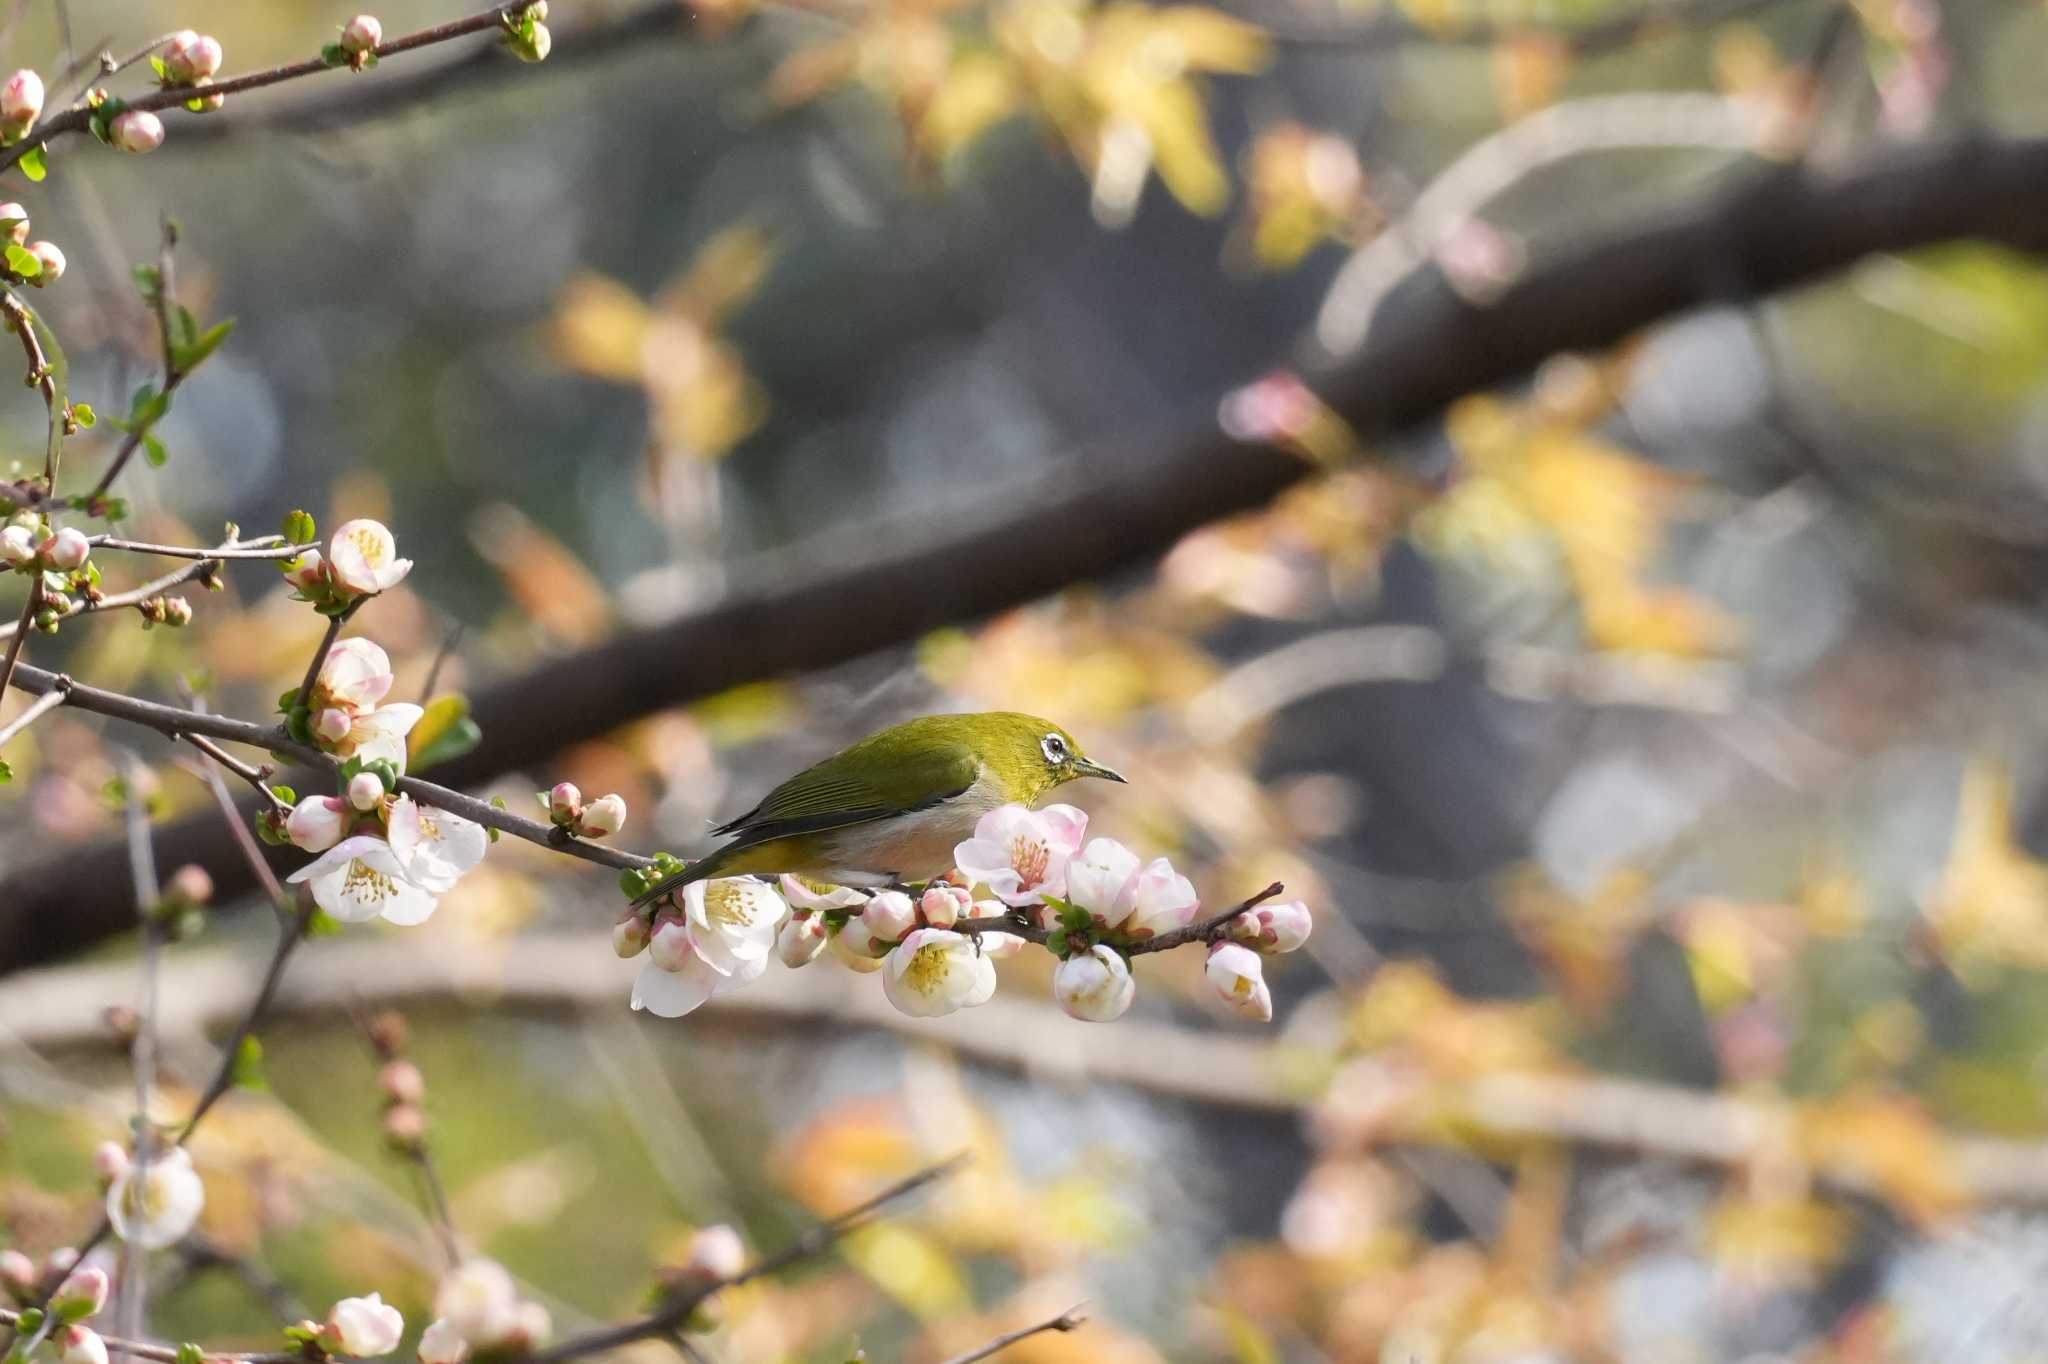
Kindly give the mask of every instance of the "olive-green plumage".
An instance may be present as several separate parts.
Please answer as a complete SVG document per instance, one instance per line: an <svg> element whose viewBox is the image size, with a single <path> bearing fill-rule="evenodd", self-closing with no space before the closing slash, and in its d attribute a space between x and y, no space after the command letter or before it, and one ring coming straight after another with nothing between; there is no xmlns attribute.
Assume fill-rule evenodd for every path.
<svg viewBox="0 0 2048 1364"><path fill-rule="evenodd" d="M970 836L982 813L1008 803L1034 805L1055 787L1083 776L1123 781L1113 770L1088 760L1066 730L1043 719L1015 712L925 716L878 732L779 784L752 809L714 830L731 841L640 897L644 904L693 881L729 875L791 873L836 884L879 884L929 878L950 868L953 846Z"/></svg>

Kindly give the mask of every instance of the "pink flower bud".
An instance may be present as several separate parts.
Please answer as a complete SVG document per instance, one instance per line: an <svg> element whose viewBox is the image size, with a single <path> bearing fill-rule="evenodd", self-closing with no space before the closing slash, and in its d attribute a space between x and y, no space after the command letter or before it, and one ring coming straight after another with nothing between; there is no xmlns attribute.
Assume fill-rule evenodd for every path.
<svg viewBox="0 0 2048 1364"><path fill-rule="evenodd" d="M551 819L555 824L566 825L573 824L582 811L583 805L581 792L573 783L563 782L553 787L544 798Z"/></svg>
<svg viewBox="0 0 2048 1364"><path fill-rule="evenodd" d="M365 1297L343 1299L334 1305L320 1334L320 1344L333 1354L364 1358L385 1355L396 1349L403 1334L404 1326L402 1315L395 1309L383 1303L379 1294L374 1292Z"/></svg>
<svg viewBox="0 0 2048 1364"><path fill-rule="evenodd" d="M424 1094L424 1078L418 1067L409 1061L398 1059L386 1063L379 1071L377 1084L387 1101L394 1104L419 1104Z"/></svg>
<svg viewBox="0 0 2048 1364"><path fill-rule="evenodd" d="M162 59L168 75L177 83L188 85L215 75L222 65L223 55L221 44L211 36L198 34L191 30L183 30L174 35L164 51Z"/></svg>
<svg viewBox="0 0 2048 1364"><path fill-rule="evenodd" d="M380 20L373 15L361 14L351 20L342 30L340 44L344 52L352 56L368 51L380 45L384 39Z"/></svg>
<svg viewBox="0 0 2048 1364"><path fill-rule="evenodd" d="M1244 1016L1260 1022L1270 1021L1273 1013L1271 995L1262 977L1262 961L1258 954L1240 944L1224 942L1212 945L1205 966L1206 977L1221 999L1233 1009Z"/></svg>
<svg viewBox="0 0 2048 1364"><path fill-rule="evenodd" d="M99 1334L84 1326L74 1324L63 1327L54 1336L58 1351L59 1364L106 1364L109 1358L107 1349Z"/></svg>
<svg viewBox="0 0 2048 1364"><path fill-rule="evenodd" d="M1231 938L1261 952L1277 954L1295 951L1307 941L1312 929L1312 917L1305 903L1297 900L1259 906L1240 915L1230 923L1228 932Z"/></svg>
<svg viewBox="0 0 2048 1364"><path fill-rule="evenodd" d="M650 958L659 969L670 972L680 971L696 956L689 926L686 921L670 911L665 911L656 918L648 949Z"/></svg>
<svg viewBox="0 0 2048 1364"><path fill-rule="evenodd" d="M712 1281L723 1281L737 1274L745 1267L746 1257L744 1245L738 1233L731 1226L720 1224L697 1230L690 1243L683 1272L694 1277Z"/></svg>
<svg viewBox="0 0 2048 1364"><path fill-rule="evenodd" d="M284 573L285 582L307 595L325 582L325 565L319 550L308 549L303 551Z"/></svg>
<svg viewBox="0 0 2048 1364"><path fill-rule="evenodd" d="M383 779L371 771L358 772L350 781L347 790L348 803L357 810L366 812L375 808L385 797L386 791Z"/></svg>
<svg viewBox="0 0 2048 1364"><path fill-rule="evenodd" d="M340 842L346 833L351 817L347 807L338 798L314 796L301 799L293 809L286 822L286 833L292 843L303 850L315 853L325 852Z"/></svg>
<svg viewBox="0 0 2048 1364"><path fill-rule="evenodd" d="M0 203L0 219L18 219L14 226L7 230L7 235L18 244L26 244L30 228L29 215L24 206L17 202Z"/></svg>
<svg viewBox="0 0 2048 1364"><path fill-rule="evenodd" d="M652 935L652 929L647 916L636 909L630 909L615 924L613 931L613 944L616 955L623 959L630 959L647 949Z"/></svg>
<svg viewBox="0 0 2048 1364"><path fill-rule="evenodd" d="M385 1111L382 1126L387 1144L400 1151L416 1150L424 1137L426 1129L426 1118L422 1108L413 1104L395 1104Z"/></svg>
<svg viewBox="0 0 2048 1364"><path fill-rule="evenodd" d="M204 905L210 902L214 894L214 883L209 873L202 867L195 864L185 864L177 869L169 879L166 889L168 895L192 904Z"/></svg>
<svg viewBox="0 0 2048 1364"><path fill-rule="evenodd" d="M776 946L777 954L787 967L796 968L806 965L817 958L826 947L830 936L822 916L799 912L791 916L778 931Z"/></svg>
<svg viewBox="0 0 2048 1364"><path fill-rule="evenodd" d="M51 567L64 571L73 571L83 566L90 554L90 545L86 536L76 528L66 527L59 530L42 544L40 551L42 556Z"/></svg>
<svg viewBox="0 0 2048 1364"><path fill-rule="evenodd" d="M29 1302L37 1286L37 1276L33 1262L21 1251L11 1248L0 1252L0 1288L17 1302Z"/></svg>
<svg viewBox="0 0 2048 1364"><path fill-rule="evenodd" d="M587 805L577 823L577 832L587 837L599 838L618 832L623 826L627 817L626 802L614 792L601 797Z"/></svg>
<svg viewBox="0 0 2048 1364"><path fill-rule="evenodd" d="M421 1364L463 1364L469 1354L469 1344L452 1322L445 1318L437 1318L422 1334L418 1347Z"/></svg>
<svg viewBox="0 0 2048 1364"><path fill-rule="evenodd" d="M0 118L17 137L35 122L42 110L45 96L43 84L34 70L22 69L14 72L0 87Z"/></svg>
<svg viewBox="0 0 2048 1364"><path fill-rule="evenodd" d="M76 1269L63 1281L50 1301L50 1309L66 1321L77 1321L94 1315L105 1305L109 1287L108 1277L104 1270L94 1267Z"/></svg>
<svg viewBox="0 0 2048 1364"><path fill-rule="evenodd" d="M129 1171L130 1165L129 1154L120 1143L109 1140L100 1142L95 1149L92 1160L94 1171L103 1188Z"/></svg>
<svg viewBox="0 0 2048 1364"><path fill-rule="evenodd" d="M115 117L109 130L111 144L120 150L140 154L155 150L163 141L166 132L161 121L152 111L129 109Z"/></svg>
<svg viewBox="0 0 2048 1364"><path fill-rule="evenodd" d="M927 887L919 902L919 910L926 925L936 929L950 929L957 920L968 915L972 908L971 895L964 889L944 883L936 883Z"/></svg>
<svg viewBox="0 0 2048 1364"><path fill-rule="evenodd" d="M37 539L33 531L23 525L10 525L0 530L0 561L16 566L27 564L36 557Z"/></svg>
<svg viewBox="0 0 2048 1364"><path fill-rule="evenodd" d="M338 743L347 738L353 727L352 717L347 711L337 708L328 708L320 711L313 717L312 730L316 737L330 744Z"/></svg>
<svg viewBox="0 0 2048 1364"><path fill-rule="evenodd" d="M916 909L906 894L898 891L882 891L871 897L862 912L861 919L872 938L878 942L891 943L899 941L917 926Z"/></svg>

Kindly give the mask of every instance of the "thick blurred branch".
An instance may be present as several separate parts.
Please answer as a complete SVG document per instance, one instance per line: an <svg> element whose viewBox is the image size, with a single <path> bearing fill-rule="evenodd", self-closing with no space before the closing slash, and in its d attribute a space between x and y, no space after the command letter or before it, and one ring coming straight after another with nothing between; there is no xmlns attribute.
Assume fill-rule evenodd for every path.
<svg viewBox="0 0 2048 1364"><path fill-rule="evenodd" d="M1048 467L1035 483L985 499L991 511L947 536L866 532L731 575L749 587L706 609L507 678L472 697L484 740L475 750L434 770L444 785L465 786L536 763L635 718L760 678L830 666L1150 560L1201 523L1256 507L1314 471L1309 465L1224 435L1211 404L1171 430L1125 434ZM1643 327L1703 305L1757 298L1815 280L1871 254L1972 237L2035 252L2048 246L2048 139L1970 136L1889 152L1854 172L1828 175L1794 164L1732 175L1720 190L1545 255L1484 306L1460 296L1433 267L1424 267L1384 298L1362 345L1305 375L1322 397L1368 438L1398 431L1427 419L1458 397L1516 379L1556 352L1607 348ZM0 881L0 971L63 954L130 926L132 920L103 850L87 845L10 868ZM159 831L166 857L203 864L227 894L250 886L227 835L211 818L182 820Z"/></svg>

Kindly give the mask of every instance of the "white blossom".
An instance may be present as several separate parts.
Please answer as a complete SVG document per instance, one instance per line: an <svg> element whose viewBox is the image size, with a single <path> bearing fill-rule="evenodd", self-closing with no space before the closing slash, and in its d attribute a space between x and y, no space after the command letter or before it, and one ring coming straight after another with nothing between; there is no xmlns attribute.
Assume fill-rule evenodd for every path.
<svg viewBox="0 0 2048 1364"><path fill-rule="evenodd" d="M913 1017L938 1017L987 1002L997 986L994 965L969 936L947 930L926 928L913 931L889 954L885 962L884 991L892 1006Z"/></svg>
<svg viewBox="0 0 2048 1364"><path fill-rule="evenodd" d="M1082 853L1071 860L1068 866L1066 900L1089 912L1098 929L1114 929L1122 925L1131 912L1140 862L1137 855L1115 839L1097 838L1088 843Z"/></svg>
<svg viewBox="0 0 2048 1364"><path fill-rule="evenodd" d="M375 835L355 835L330 848L314 862L285 878L292 883L309 882L317 905L342 923L363 922L380 917L398 925L416 925L431 916L437 905L437 895L410 879L389 842Z"/></svg>
<svg viewBox="0 0 2048 1364"><path fill-rule="evenodd" d="M974 837L955 846L955 865L974 882L984 884L1009 906L1042 904L1044 895L1062 896L1066 890L1068 862L1079 848L1086 829L1087 815L1075 807L1058 803L1037 812L1014 802L987 813L977 822Z"/></svg>
<svg viewBox="0 0 2048 1364"><path fill-rule="evenodd" d="M320 1335L320 1344L331 1354L362 1358L380 1357L396 1349L403 1335L404 1323L402 1313L383 1302L379 1294L374 1292L365 1297L344 1298L333 1305Z"/></svg>
<svg viewBox="0 0 2048 1364"><path fill-rule="evenodd" d="M1271 995L1262 975L1262 960L1256 952L1240 944L1224 942L1212 945L1205 966L1205 976L1222 1000L1239 1014L1257 1021L1271 1021L1273 1010Z"/></svg>
<svg viewBox="0 0 2048 1364"><path fill-rule="evenodd" d="M635 982L631 1006L666 1018L688 1014L713 995L754 980L762 974L788 907L778 894L763 883L742 877L693 882L682 891L682 912L657 919L647 962Z"/></svg>
<svg viewBox="0 0 2048 1364"><path fill-rule="evenodd" d="M411 561L397 557L395 539L387 527L371 519L356 519L343 524L329 538L327 544L328 572L337 586L355 595L374 595L394 587L407 576L412 566Z"/></svg>
<svg viewBox="0 0 2048 1364"><path fill-rule="evenodd" d="M1087 1021L1107 1022L1121 1016L1134 999L1135 987L1128 965L1122 956L1106 945L1096 944L1087 951L1063 960L1055 970L1053 985L1055 997L1069 1015Z"/></svg>
<svg viewBox="0 0 2048 1364"><path fill-rule="evenodd" d="M106 1208L110 1223L117 1236L142 1248L155 1249L175 1243L191 1229L204 1205L204 1186L187 1153L179 1146L151 1153L138 1189L135 1167L120 1175L108 1189Z"/></svg>
<svg viewBox="0 0 2048 1364"><path fill-rule="evenodd" d="M392 804L386 829L390 846L407 878L436 896L450 891L461 876L481 862L489 846L489 836L483 825L448 811L419 805L408 795L400 795Z"/></svg>

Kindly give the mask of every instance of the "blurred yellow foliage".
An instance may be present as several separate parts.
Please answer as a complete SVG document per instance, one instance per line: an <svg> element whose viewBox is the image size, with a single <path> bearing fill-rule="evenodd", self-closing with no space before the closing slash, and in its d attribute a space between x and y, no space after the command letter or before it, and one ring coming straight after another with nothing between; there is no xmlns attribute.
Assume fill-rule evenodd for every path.
<svg viewBox="0 0 2048 1364"><path fill-rule="evenodd" d="M1926 923L1943 952L1963 977L1981 979L1988 970L2002 965L2048 966L2048 865L2032 857L2018 842L2013 827L2013 780L2009 770L1996 759L1978 757L1965 770L1948 860L1925 912Z"/></svg>
<svg viewBox="0 0 2048 1364"><path fill-rule="evenodd" d="M1888 1202L1919 1223L1934 1223L1962 1209L1967 1195L1957 1174L1951 1146L1924 1106L1910 1096L1871 1089L1859 1089L1799 1110L1798 1138L1802 1156L1818 1170L1876 1189Z"/></svg>
<svg viewBox="0 0 2048 1364"><path fill-rule="evenodd" d="M1261 132L1250 150L1247 178L1252 255L1262 267L1279 269L1291 268L1326 239L1351 244L1370 234L1381 222L1354 148L1338 135L1289 121Z"/></svg>

